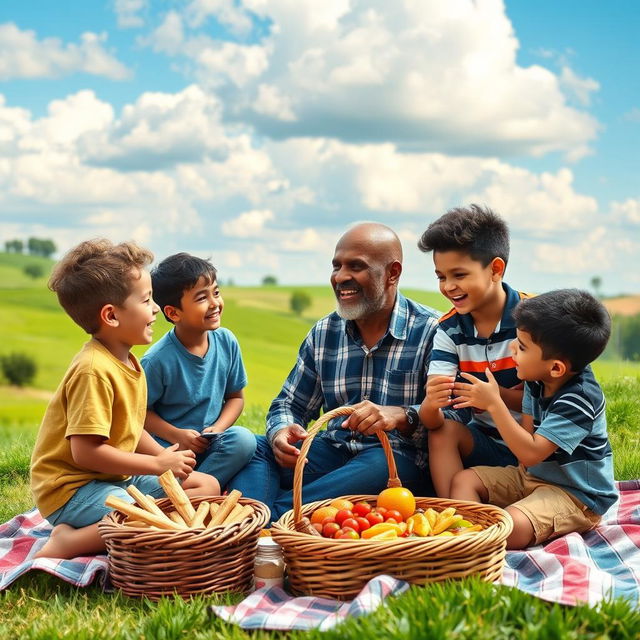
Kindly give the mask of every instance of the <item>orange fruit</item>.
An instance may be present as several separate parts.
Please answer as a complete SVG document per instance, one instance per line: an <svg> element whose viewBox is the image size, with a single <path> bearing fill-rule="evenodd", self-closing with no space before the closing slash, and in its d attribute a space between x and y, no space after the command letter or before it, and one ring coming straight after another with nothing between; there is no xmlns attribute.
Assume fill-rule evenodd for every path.
<svg viewBox="0 0 640 640"><path fill-rule="evenodd" d="M405 520L415 512L416 504L415 498L409 490L403 487L392 487L384 490L378 495L377 502L377 507L382 507L388 510L395 510L399 512Z"/></svg>
<svg viewBox="0 0 640 640"><path fill-rule="evenodd" d="M316 523L321 524L324 519L328 517L334 518L337 512L338 512L338 508L331 506L326 506L316 509L312 514L310 520L312 524Z"/></svg>
<svg viewBox="0 0 640 640"><path fill-rule="evenodd" d="M330 503L331 507L335 507L338 510L352 510L354 506L352 502L347 499L337 498Z"/></svg>

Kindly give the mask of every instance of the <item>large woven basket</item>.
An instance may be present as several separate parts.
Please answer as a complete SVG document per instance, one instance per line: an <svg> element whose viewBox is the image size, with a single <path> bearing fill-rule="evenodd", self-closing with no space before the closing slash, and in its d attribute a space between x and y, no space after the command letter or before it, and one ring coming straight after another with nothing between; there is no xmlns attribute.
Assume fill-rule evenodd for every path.
<svg viewBox="0 0 640 640"><path fill-rule="evenodd" d="M494 506L435 498L416 498L417 507L441 509L453 507L466 518L485 527L482 531L472 534L448 537L416 537L377 541L367 540L330 539L311 535L298 531L303 517L309 517L317 507L329 505L332 500L319 501L302 506L301 499L303 470L307 453L314 437L323 425L334 417L352 414L353 407L341 407L325 414L308 429L308 436L304 441L295 467L293 491L293 509L284 514L272 528L272 536L282 547L287 566L290 586L295 593L341 599L353 599L370 578L380 574L388 574L415 584L421 584L475 575L486 581L497 581L502 575L507 538L512 529L512 520L505 511ZM393 454L385 433L381 431L379 437L385 453L389 469L389 486L400 486ZM375 502L376 495L348 495L344 497L353 502L362 501Z"/></svg>
<svg viewBox="0 0 640 640"><path fill-rule="evenodd" d="M103 518L98 527L108 551L111 582L129 596L145 596L154 600L164 596L177 594L186 598L193 595L227 591L245 593L251 590L258 535L271 516L268 507L259 501L240 498L239 504L250 504L254 510L253 515L243 521L222 528L178 530L158 530L124 525L125 515L115 510ZM190 499L195 508L204 500L211 502L222 502L225 497L196 497ZM165 512L173 510L169 498L157 501L158 506Z"/></svg>

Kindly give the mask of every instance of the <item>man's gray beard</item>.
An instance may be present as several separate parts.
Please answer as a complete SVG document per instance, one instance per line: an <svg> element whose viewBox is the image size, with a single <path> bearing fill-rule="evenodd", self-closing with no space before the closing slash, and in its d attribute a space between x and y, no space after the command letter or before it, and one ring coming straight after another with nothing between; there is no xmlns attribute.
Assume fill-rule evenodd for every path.
<svg viewBox="0 0 640 640"><path fill-rule="evenodd" d="M363 319L380 311L384 305L384 284L380 282L372 293L372 297L365 297L359 302L355 304L342 305L340 299L336 297L336 310L339 316L344 319L353 321Z"/></svg>

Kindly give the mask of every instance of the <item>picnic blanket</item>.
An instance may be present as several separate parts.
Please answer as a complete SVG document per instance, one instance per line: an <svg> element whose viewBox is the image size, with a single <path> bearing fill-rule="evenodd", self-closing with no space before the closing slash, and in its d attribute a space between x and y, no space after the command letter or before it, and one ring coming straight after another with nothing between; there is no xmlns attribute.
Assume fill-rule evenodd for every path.
<svg viewBox="0 0 640 640"><path fill-rule="evenodd" d="M624 598L640 609L640 480L618 482L620 500L609 510L596 530L583 534L570 534L543 545L516 552L508 552L502 584L517 588L542 599L569 605L584 603L594 605L606 598ZM107 556L94 556L63 560L43 558L33 559L34 554L43 544L50 531L50 526L35 509L0 526L0 591L31 569L41 569L77 586L86 586L97 578L104 584L107 574ZM407 586L401 581L389 582L385 580L378 584L370 582L360 595L364 599L350 603L324 602L317 598L305 599L292 598L283 592L255 593L222 615L235 620L242 613L252 625L262 616L260 607L280 607L290 626L306 619L307 629L314 618L312 600L316 601L323 618L331 617L332 621L325 624L335 624L345 615L359 615L372 610L389 595L401 592ZM290 608L300 607L300 614L288 614ZM288 626L282 628L292 629L304 627Z"/></svg>

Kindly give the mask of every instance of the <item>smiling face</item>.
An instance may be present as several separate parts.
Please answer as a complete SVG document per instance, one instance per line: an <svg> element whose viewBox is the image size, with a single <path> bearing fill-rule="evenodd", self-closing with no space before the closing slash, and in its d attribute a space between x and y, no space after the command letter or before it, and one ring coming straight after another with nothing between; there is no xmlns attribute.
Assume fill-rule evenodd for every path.
<svg viewBox="0 0 640 640"><path fill-rule="evenodd" d="M114 313L118 322L117 328L119 341L128 346L150 344L153 338L153 324L160 309L152 298L151 278L147 270L142 270L139 275L133 278L131 292L122 305L114 307Z"/></svg>
<svg viewBox="0 0 640 640"><path fill-rule="evenodd" d="M530 333L517 328L516 333L517 337L511 342L510 347L517 369L516 368L518 379L531 381L538 380L545 381L550 378L551 372L556 364L556 360L552 359L545 359L543 356L542 348L535 343L532 338Z"/></svg>
<svg viewBox="0 0 640 640"><path fill-rule="evenodd" d="M481 312L490 308L500 300L502 290L501 279L504 272L504 261L500 258L494 258L485 268L479 260L472 259L467 252L453 251L434 251L433 258L440 291L453 305L459 313Z"/></svg>
<svg viewBox="0 0 640 640"><path fill-rule="evenodd" d="M167 306L164 310L175 324L190 331L203 332L218 329L221 325L221 319L224 303L216 280L210 281L207 277L201 276L195 286L184 291L181 300L181 308Z"/></svg>

